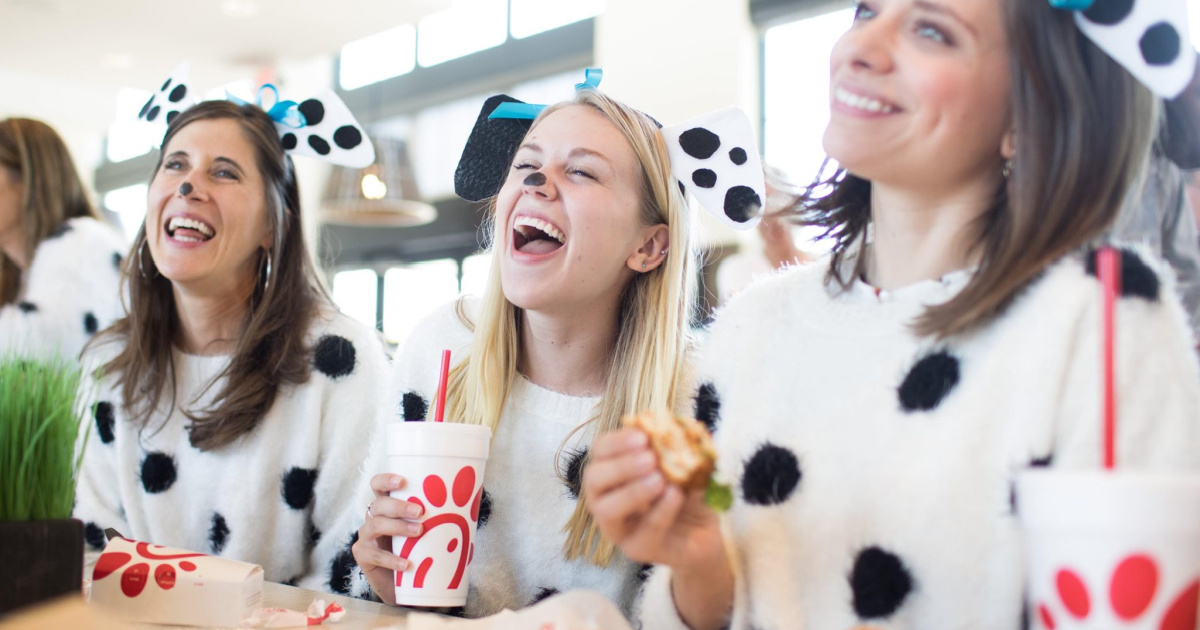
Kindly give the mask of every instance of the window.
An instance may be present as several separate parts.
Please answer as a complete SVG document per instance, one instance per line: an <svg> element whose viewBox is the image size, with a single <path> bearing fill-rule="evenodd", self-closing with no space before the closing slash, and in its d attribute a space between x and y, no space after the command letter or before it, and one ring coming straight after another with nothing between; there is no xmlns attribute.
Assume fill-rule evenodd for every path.
<svg viewBox="0 0 1200 630"><path fill-rule="evenodd" d="M148 184L139 184L113 190L104 194L102 203L106 208L119 216L126 239L130 242L134 240L143 222L147 206L148 190Z"/></svg>
<svg viewBox="0 0 1200 630"><path fill-rule="evenodd" d="M451 9L430 15L420 20L418 28L417 59L421 66L428 67L503 44L507 38L507 22L508 4L506 0L453 0Z"/></svg>
<svg viewBox="0 0 1200 630"><path fill-rule="evenodd" d="M405 24L380 33L348 43L341 50L339 65L340 86L344 90L355 89L384 79L402 75L412 71L416 62L416 30L412 24Z"/></svg>
<svg viewBox="0 0 1200 630"><path fill-rule="evenodd" d="M464 258L462 265L462 277L460 294L482 297L486 288L488 278L491 272L492 260L492 253L481 253Z"/></svg>
<svg viewBox="0 0 1200 630"><path fill-rule="evenodd" d="M415 326L435 309L454 299L458 293L458 264L452 259L441 259L388 269L384 276L383 334L390 343L403 344Z"/></svg>
<svg viewBox="0 0 1200 630"><path fill-rule="evenodd" d="M511 35L518 40L527 37L598 15L604 11L605 0L511 0Z"/></svg>
<svg viewBox="0 0 1200 630"><path fill-rule="evenodd" d="M376 326L377 295L377 276L374 270L368 269L359 269L335 273L333 281L332 296L335 303L342 313L373 328Z"/></svg>

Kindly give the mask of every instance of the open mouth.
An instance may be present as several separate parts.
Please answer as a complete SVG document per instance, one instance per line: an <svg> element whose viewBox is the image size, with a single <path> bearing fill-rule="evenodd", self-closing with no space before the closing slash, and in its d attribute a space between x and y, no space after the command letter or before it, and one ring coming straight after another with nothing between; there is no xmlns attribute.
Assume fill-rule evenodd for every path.
<svg viewBox="0 0 1200 630"><path fill-rule="evenodd" d="M177 216L169 219L166 228L168 235L174 239L187 242L202 242L212 239L216 232L209 224L190 218Z"/></svg>
<svg viewBox="0 0 1200 630"><path fill-rule="evenodd" d="M521 216L514 219L513 241L514 249L519 252L532 255L542 255L551 253L562 247L565 238L561 231L549 223L532 217Z"/></svg>
<svg viewBox="0 0 1200 630"><path fill-rule="evenodd" d="M890 114L898 110L897 106L882 100L860 95L839 87L834 91L834 99L838 102L849 107L872 113Z"/></svg>

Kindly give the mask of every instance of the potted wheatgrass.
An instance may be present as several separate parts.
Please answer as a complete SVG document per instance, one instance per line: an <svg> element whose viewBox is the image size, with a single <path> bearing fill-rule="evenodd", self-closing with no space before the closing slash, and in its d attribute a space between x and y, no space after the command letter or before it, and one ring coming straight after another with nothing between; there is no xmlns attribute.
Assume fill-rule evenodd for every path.
<svg viewBox="0 0 1200 630"><path fill-rule="evenodd" d="M83 554L83 524L70 518L74 504L76 476L82 454L75 453L81 415L75 405L81 374L78 362L61 359L32 360L9 354L0 356L0 614L38 601L81 589Z"/></svg>

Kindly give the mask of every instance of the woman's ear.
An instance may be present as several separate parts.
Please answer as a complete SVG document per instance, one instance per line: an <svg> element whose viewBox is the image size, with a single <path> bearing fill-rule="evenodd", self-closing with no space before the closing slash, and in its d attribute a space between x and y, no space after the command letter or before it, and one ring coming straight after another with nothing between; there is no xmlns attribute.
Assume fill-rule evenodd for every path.
<svg viewBox="0 0 1200 630"><path fill-rule="evenodd" d="M648 272L660 266L666 259L670 247L669 228L664 223L653 226L643 228L638 249L628 257L626 263L628 267L636 272Z"/></svg>

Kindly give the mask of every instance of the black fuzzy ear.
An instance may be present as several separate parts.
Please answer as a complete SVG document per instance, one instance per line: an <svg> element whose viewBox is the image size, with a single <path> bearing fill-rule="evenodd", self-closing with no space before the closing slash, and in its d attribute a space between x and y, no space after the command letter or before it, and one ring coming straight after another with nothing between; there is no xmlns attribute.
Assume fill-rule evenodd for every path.
<svg viewBox="0 0 1200 630"><path fill-rule="evenodd" d="M454 175L455 193L465 200L476 202L487 199L498 193L507 175L507 171L520 144L532 124L532 120L503 118L491 119L487 118L500 104L508 102L523 103L517 99L501 94L489 98L485 101L465 146Z"/></svg>

